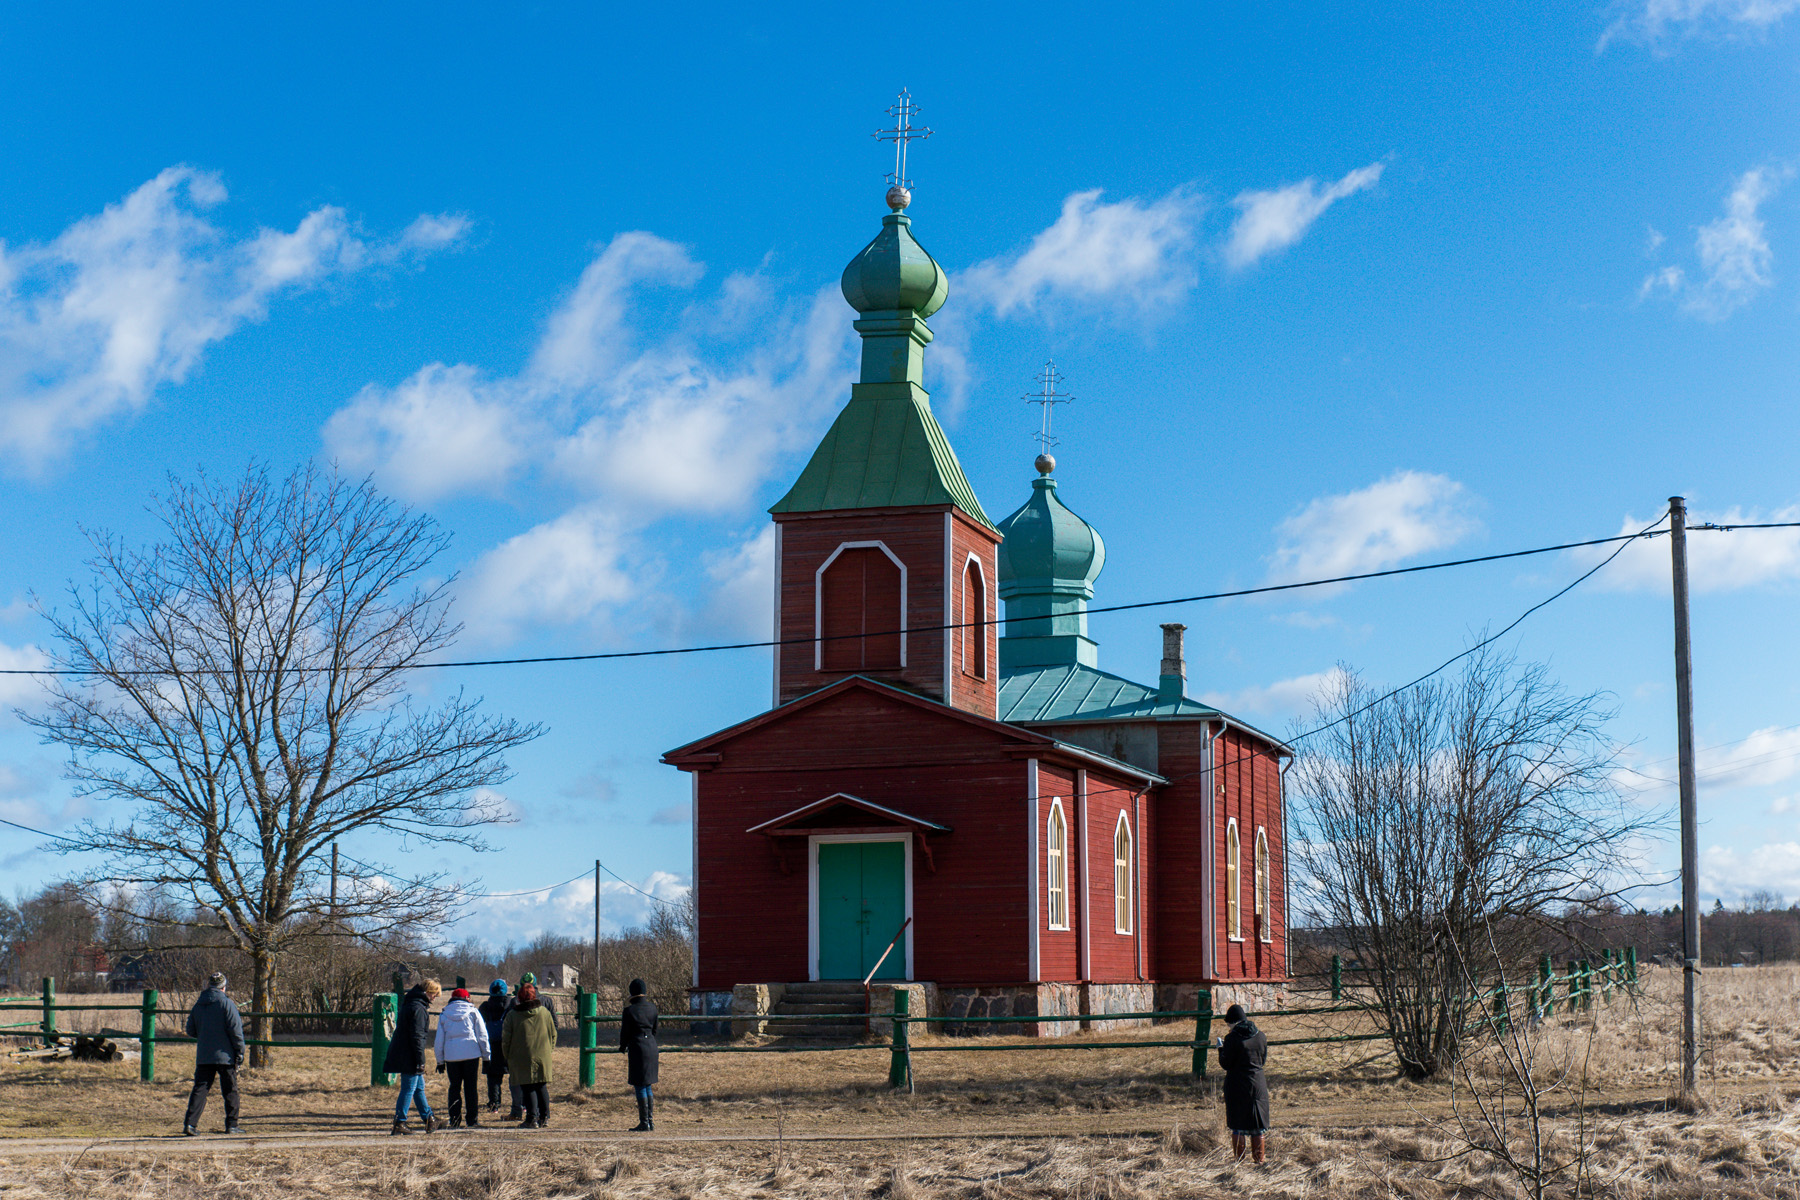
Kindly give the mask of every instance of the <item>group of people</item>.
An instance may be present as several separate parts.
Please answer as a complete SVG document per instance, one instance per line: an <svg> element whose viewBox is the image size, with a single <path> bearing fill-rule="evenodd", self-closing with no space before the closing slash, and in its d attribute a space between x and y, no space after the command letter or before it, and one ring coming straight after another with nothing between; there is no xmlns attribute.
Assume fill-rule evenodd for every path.
<svg viewBox="0 0 1800 1200"><path fill-rule="evenodd" d="M439 1073L448 1076L448 1128L480 1128L477 1075L487 1078L487 1112L498 1113L503 1080L510 1091L512 1110L507 1119L526 1129L547 1127L556 1025L550 1001L539 994L534 974L526 973L513 996L505 979L493 980L486 999L477 1007L466 988L457 987L439 1016L434 1039L430 1023L431 1004L441 993L441 984L429 978L405 993L383 1068L401 1079L391 1134L410 1134L409 1109L416 1107L427 1134L441 1127L427 1098L425 1079L428 1045ZM226 992L226 976L214 973L187 1018L186 1032L196 1039L196 1069L182 1132L193 1137L214 1082L219 1084L226 1112L225 1133L239 1133L240 1101L235 1072L244 1060L245 1044L241 1016ZM1224 1076L1223 1100L1235 1158L1242 1159L1248 1150L1258 1165L1265 1161L1270 1111L1265 1074L1268 1040L1236 1003L1224 1013L1228 1032L1215 1040ZM627 1053L628 1079L638 1106L639 1122L632 1132L654 1131L654 1086L658 1077L657 1010L647 996L644 981L634 978L620 1022L619 1045Z"/></svg>
<svg viewBox="0 0 1800 1200"><path fill-rule="evenodd" d="M391 1134L410 1134L409 1113L415 1106L427 1134L444 1127L429 1103L425 1081L428 1047L437 1072L448 1077L448 1128L480 1128L477 1076L486 1077L488 1114L498 1113L503 1083L509 1090L512 1110L507 1119L524 1129L547 1128L556 1024L550 1000L540 995L534 974L525 973L515 995L503 979L493 980L486 999L477 1007L466 987L454 988L432 1032L430 1007L443 990L437 980L423 980L404 995L382 1069L401 1078ZM182 1132L194 1136L213 1085L218 1082L226 1111L225 1133L239 1133L240 1100L235 1073L244 1061L245 1043L240 1012L226 993L226 976L214 973L187 1018L186 1032L196 1039L196 1069ZM653 1131L653 1088L658 1075L657 1011L642 979L630 981L630 999L621 1016L619 1044L628 1056L628 1079L637 1101L639 1121L633 1132Z"/></svg>

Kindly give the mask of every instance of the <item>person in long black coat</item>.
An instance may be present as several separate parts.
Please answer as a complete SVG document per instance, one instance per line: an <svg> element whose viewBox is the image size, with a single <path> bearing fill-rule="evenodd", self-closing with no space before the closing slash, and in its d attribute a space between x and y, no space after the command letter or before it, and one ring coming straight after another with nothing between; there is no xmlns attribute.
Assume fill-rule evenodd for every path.
<svg viewBox="0 0 1800 1200"><path fill-rule="evenodd" d="M1218 1042L1219 1062L1225 1073L1223 1093L1227 1126L1231 1133L1234 1155L1238 1160L1244 1156L1247 1141L1255 1163L1265 1162L1265 1136L1270 1123L1270 1108L1265 1072L1268 1048L1266 1037L1247 1016L1241 1006L1234 1004L1226 1011L1225 1018L1231 1028Z"/></svg>
<svg viewBox="0 0 1800 1200"><path fill-rule="evenodd" d="M618 1045L628 1054L628 1081L635 1093L640 1119L633 1132L653 1131L653 1085L657 1082L659 1069L659 1049L656 1035L658 1015L656 1008L646 995L646 985L642 979L633 979L630 984L630 1001L622 1012Z"/></svg>
<svg viewBox="0 0 1800 1200"><path fill-rule="evenodd" d="M411 988L402 999L395 1028L385 1056L383 1071L402 1077L391 1133L398 1135L411 1133L407 1125L409 1107L416 1103L426 1133L430 1133L439 1127L426 1096L424 1078L428 1051L432 1044L432 1031L430 1025L430 1004L442 990L436 980L427 980Z"/></svg>

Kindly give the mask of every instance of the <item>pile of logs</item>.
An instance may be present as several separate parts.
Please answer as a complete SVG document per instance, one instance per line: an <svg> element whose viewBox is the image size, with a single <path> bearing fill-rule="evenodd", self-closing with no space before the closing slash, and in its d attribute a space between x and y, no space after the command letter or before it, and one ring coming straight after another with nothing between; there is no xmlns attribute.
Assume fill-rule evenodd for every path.
<svg viewBox="0 0 1800 1200"><path fill-rule="evenodd" d="M11 1053L12 1058L49 1062L62 1061L121 1062L126 1057L112 1039L104 1035L76 1035L72 1037L59 1037L53 1046L15 1048Z"/></svg>

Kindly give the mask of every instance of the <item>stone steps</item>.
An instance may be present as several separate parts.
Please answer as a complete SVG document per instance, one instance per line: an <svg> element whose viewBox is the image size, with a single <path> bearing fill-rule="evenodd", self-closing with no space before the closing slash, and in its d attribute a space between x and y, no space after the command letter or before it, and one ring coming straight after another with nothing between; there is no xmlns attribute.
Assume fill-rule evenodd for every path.
<svg viewBox="0 0 1800 1200"><path fill-rule="evenodd" d="M798 1040L823 1041L855 1041L863 1038L866 998L860 982L828 981L809 981L788 986L781 999L771 1010L772 1014L786 1016L841 1017L841 1020L798 1021L773 1023L768 1026L770 1034Z"/></svg>

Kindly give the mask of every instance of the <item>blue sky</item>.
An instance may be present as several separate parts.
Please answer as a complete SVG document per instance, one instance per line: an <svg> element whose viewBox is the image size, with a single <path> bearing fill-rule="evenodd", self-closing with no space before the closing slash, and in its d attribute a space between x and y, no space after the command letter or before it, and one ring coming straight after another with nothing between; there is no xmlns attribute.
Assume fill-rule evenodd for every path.
<svg viewBox="0 0 1800 1200"><path fill-rule="evenodd" d="M12 11L0 32L0 664L33 665L46 632L27 602L83 575L83 527L149 537L144 502L166 474L335 458L450 528L463 652L519 656L765 636L771 504L846 397L855 351L838 272L878 227L888 153L869 137L904 84L937 133L913 152L915 234L953 274L926 381L984 505L998 518L1026 497L1036 413L1019 398L1053 354L1078 400L1058 414L1061 495L1108 538L1102 605L1560 542L1642 526L1679 492L1701 518L1798 518L1800 0L1637 0L1616 5L1440 6L964 6L981 11L699 6L671 19L655 9L293 6ZM469 671L454 680L551 733L519 755L498 854L442 860L497 891L544 887L604 860L638 887L674 896L688 866L687 780L656 756L766 704L766 652L689 659ZM1263 726L1286 729L1320 675L1346 662L1379 681L1407 680L1561 587L1593 561L1573 554L1286 597L1094 618L1105 668L1153 678L1161 619L1189 622L1191 688ZM1695 535L1695 672L1708 896L1769 887L1800 899L1800 692L1794 612L1800 541L1787 533ZM1666 803L1673 735L1666 542L1629 554L1508 639L1575 688L1608 691L1644 803ZM54 832L87 815L59 780L56 754L0 718L0 816ZM481 905L452 932L501 940L590 921L590 883ZM0 889L31 888L69 865L14 831L0 836ZM606 893L610 925L643 915L622 883ZM13 677L0 698L29 707L38 693Z"/></svg>

